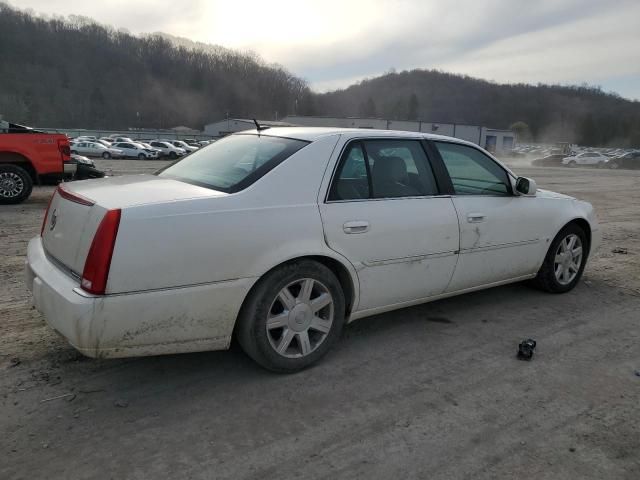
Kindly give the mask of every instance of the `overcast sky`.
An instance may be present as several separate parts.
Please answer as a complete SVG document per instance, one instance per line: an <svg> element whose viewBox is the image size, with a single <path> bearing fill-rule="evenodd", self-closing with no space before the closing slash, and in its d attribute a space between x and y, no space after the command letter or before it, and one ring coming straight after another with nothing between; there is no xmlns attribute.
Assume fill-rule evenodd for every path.
<svg viewBox="0 0 640 480"><path fill-rule="evenodd" d="M195 40L258 53L267 61L280 63L296 74L308 80L314 89L322 91L346 86L360 79L377 75L391 69L436 68L502 82L581 84L585 82L632 99L640 99L640 0L297 0L9 0L10 4L44 14L81 15L136 33L163 32Z"/></svg>

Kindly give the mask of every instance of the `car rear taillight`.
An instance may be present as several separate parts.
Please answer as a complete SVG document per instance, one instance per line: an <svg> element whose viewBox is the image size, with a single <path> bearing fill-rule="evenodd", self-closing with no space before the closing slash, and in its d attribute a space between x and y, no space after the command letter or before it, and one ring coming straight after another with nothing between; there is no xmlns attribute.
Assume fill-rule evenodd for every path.
<svg viewBox="0 0 640 480"><path fill-rule="evenodd" d="M48 202L48 203L43 220L41 228L41 238L43 235L48 216L51 204L54 197L56 193L56 191L54 191Z"/></svg>
<svg viewBox="0 0 640 480"><path fill-rule="evenodd" d="M67 140L59 139L58 140L58 148L64 159L64 157L70 157L71 152L70 151L70 146Z"/></svg>
<svg viewBox="0 0 640 480"><path fill-rule="evenodd" d="M105 293L111 262L119 226L121 215L121 209L107 211L100 224L95 234L85 262L81 283L81 288L91 294L102 295Z"/></svg>

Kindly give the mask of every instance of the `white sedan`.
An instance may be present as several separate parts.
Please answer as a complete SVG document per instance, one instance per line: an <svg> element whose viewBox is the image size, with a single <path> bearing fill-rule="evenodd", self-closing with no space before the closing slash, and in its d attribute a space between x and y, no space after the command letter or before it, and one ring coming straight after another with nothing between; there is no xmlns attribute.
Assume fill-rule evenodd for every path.
<svg viewBox="0 0 640 480"><path fill-rule="evenodd" d="M123 151L117 148L105 146L104 144L98 142L84 141L78 141L71 144L71 153L88 156L89 157L101 157L106 159L115 158L119 158L123 156Z"/></svg>
<svg viewBox="0 0 640 480"><path fill-rule="evenodd" d="M171 159L176 159L181 156L183 156L187 153L184 149L176 147L168 142L155 140L149 142L150 146L158 150L159 156L163 157L167 157Z"/></svg>
<svg viewBox="0 0 640 480"><path fill-rule="evenodd" d="M597 166L601 168L606 166L611 158L601 153L593 152L584 152L574 156L565 157L562 161L562 165L571 167L575 167L580 165L584 165Z"/></svg>
<svg viewBox="0 0 640 480"><path fill-rule="evenodd" d="M157 159L159 155L157 150L149 149L138 143L132 142L117 142L112 145L113 148L117 148L123 152L123 156L130 158L136 158L141 160L150 159Z"/></svg>
<svg viewBox="0 0 640 480"><path fill-rule="evenodd" d="M29 241L26 274L35 305L50 325L83 354L93 357L119 357L227 349L234 334L247 354L264 367L277 371L294 371L310 365L323 356L339 336L345 323L375 314L498 285L526 280L551 293L569 292L580 279L589 254L599 245L601 235L591 204L558 193L537 189L534 180L518 177L488 153L473 144L448 137L406 132L308 128L276 128L230 135L153 175L127 176L62 184L53 196L42 225L41 235Z"/></svg>

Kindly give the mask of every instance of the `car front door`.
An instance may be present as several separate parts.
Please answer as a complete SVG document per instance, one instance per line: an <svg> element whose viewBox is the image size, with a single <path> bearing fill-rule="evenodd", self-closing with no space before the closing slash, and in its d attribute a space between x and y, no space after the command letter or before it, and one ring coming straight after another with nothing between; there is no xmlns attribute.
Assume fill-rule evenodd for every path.
<svg viewBox="0 0 640 480"><path fill-rule="evenodd" d="M74 149L75 150L76 150L78 154L82 155L86 155L87 151L87 144L83 142L84 143L78 143Z"/></svg>
<svg viewBox="0 0 640 480"><path fill-rule="evenodd" d="M121 144L123 145L125 153L125 155L131 157L136 156L136 154L135 149L133 145L129 143L125 143Z"/></svg>
<svg viewBox="0 0 640 480"><path fill-rule="evenodd" d="M536 272L544 256L546 246L541 238L544 224L548 214L535 197L517 196L513 194L510 175L503 167L479 149L471 146L452 142L437 141L433 144L449 174L454 194L452 198L460 223L460 254L456 269L447 291L452 292L522 277Z"/></svg>
<svg viewBox="0 0 640 480"><path fill-rule="evenodd" d="M100 156L100 150L97 143L89 143L88 146L88 155L93 156Z"/></svg>
<svg viewBox="0 0 640 480"><path fill-rule="evenodd" d="M359 310L372 310L413 301L442 293L450 281L456 264L459 241L458 219L451 199L448 195L441 195L422 141L413 139L356 139L346 141L326 196L319 201L325 236L328 246L345 257L354 265L358 275L360 290Z"/></svg>

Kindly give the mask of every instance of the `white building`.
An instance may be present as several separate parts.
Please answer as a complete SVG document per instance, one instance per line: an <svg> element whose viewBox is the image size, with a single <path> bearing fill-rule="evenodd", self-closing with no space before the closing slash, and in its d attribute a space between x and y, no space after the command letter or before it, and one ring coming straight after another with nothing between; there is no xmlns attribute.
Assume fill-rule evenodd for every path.
<svg viewBox="0 0 640 480"><path fill-rule="evenodd" d="M255 129L255 124L253 119L229 118L205 125L204 130L204 134L216 137L219 137L240 131ZM262 126L276 127L279 126L296 126L290 123L274 121L258 120L258 123Z"/></svg>
<svg viewBox="0 0 640 480"><path fill-rule="evenodd" d="M345 117L293 116L284 117L281 121L268 121L258 120L258 124L271 127L286 126L307 126L397 130L432 133L459 138L472 142L492 152L500 153L512 150L515 142L515 134L509 130L500 130L474 125L439 123L416 121L388 120L377 118ZM241 131L255 129L255 122L251 119L242 119L230 118L209 124L204 127L204 134L211 136L218 137Z"/></svg>
<svg viewBox="0 0 640 480"><path fill-rule="evenodd" d="M513 148L515 141L515 134L510 130L493 129L481 126L461 124L438 123L418 121L390 120L377 118L345 117L292 116L291 116L284 117L282 122L303 126L357 128L398 130L431 133L454 137L472 142L490 151L499 153L509 151Z"/></svg>

